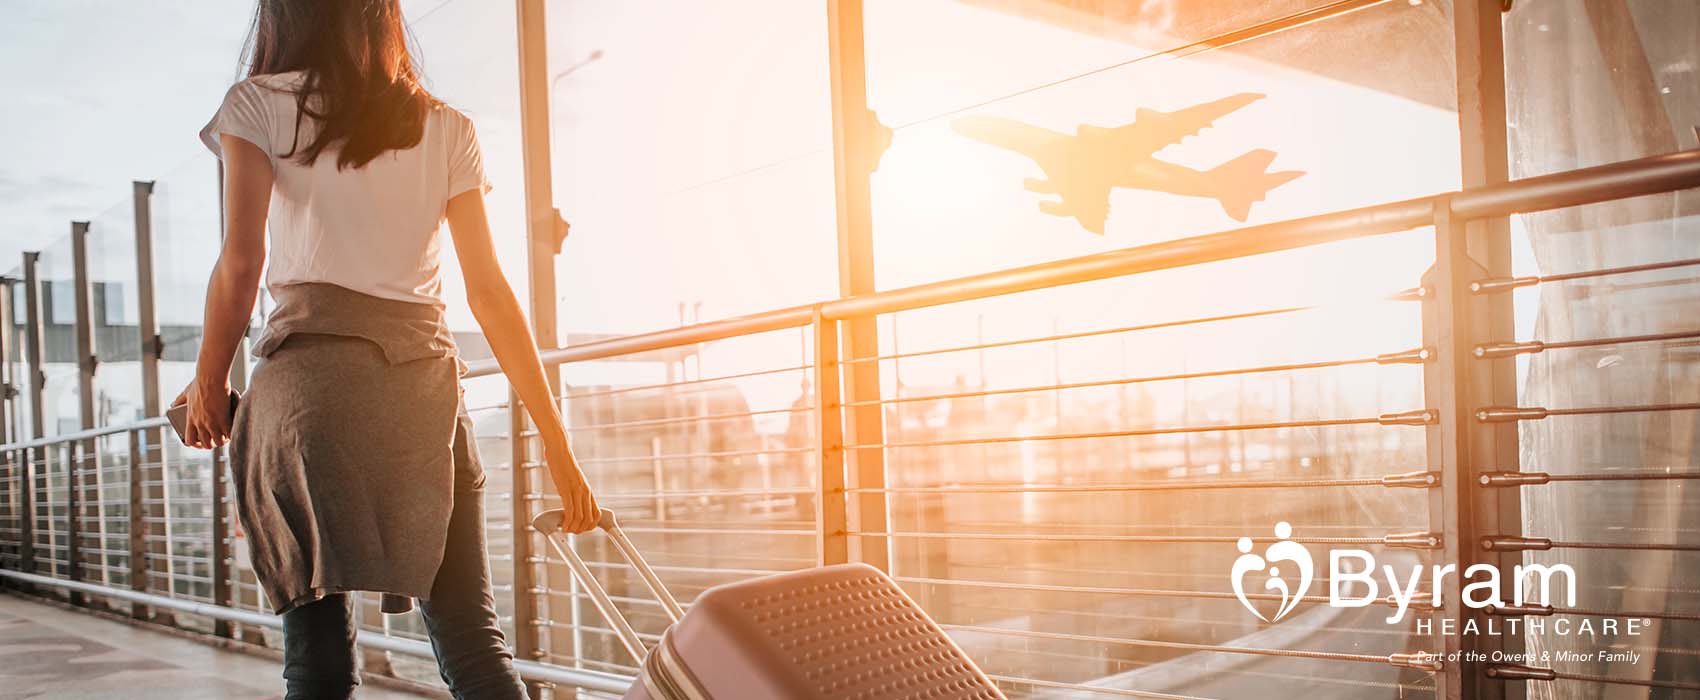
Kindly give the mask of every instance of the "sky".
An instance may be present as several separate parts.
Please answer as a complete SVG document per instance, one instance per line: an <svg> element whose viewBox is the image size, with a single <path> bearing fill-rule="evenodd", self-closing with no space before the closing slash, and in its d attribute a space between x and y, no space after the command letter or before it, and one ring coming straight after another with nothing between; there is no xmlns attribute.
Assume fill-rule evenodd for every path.
<svg viewBox="0 0 1700 700"><path fill-rule="evenodd" d="M15 269L21 251L43 249L66 238L73 220L130 219L132 180L159 180L187 191L186 184L216 186L216 167L197 135L240 72L239 59L254 7L250 0L173 0L169 2L117 2L110 0L0 0L0 82L13 106L0 111L0 132L8 134L9 152L0 165L0 271ZM411 20L429 85L449 103L470 113L479 123L491 177L500 187L492 195L492 222L506 271L524 293L523 231L518 213L523 191L520 175L512 3L465 0L402 0L404 13ZM202 238L169 253L180 270L166 271L162 285L184 287L203 283L217 251ZM463 327L471 320L461 307L454 322ZM452 280L447 291L458 301L461 286ZM204 187L193 192L201 200L211 196Z"/></svg>
<svg viewBox="0 0 1700 700"><path fill-rule="evenodd" d="M132 180L148 180L190 158L200 147L195 135L238 73L238 58L251 7L246 3L225 1L136 2L0 0L0 76L11 106L0 111L0 130L7 134L7 156L0 160L0 247L0 270L11 270L23 249L38 247L67 235L71 219L89 219L112 205L129 200Z"/></svg>

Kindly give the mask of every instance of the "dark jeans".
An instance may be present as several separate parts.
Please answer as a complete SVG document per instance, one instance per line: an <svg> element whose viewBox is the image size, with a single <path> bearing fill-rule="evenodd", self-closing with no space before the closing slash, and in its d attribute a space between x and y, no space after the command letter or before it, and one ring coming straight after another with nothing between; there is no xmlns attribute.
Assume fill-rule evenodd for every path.
<svg viewBox="0 0 1700 700"><path fill-rule="evenodd" d="M528 694L515 672L495 612L484 536L482 491L458 480L443 562L434 581L430 600L418 604L443 678L456 700L526 700ZM287 685L286 700L339 700L351 697L360 682L355 644L357 623L348 594L334 594L284 613L284 675Z"/></svg>

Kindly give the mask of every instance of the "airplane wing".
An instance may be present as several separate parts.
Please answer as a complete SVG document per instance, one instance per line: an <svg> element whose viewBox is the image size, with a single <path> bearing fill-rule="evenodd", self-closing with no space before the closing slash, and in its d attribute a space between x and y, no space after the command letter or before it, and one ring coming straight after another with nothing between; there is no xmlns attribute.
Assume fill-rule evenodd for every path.
<svg viewBox="0 0 1700 700"><path fill-rule="evenodd" d="M1060 201L1040 201L1039 208L1044 213L1064 218L1073 217L1086 231L1104 236L1109 209L1110 189L1093 187L1062 192Z"/></svg>
<svg viewBox="0 0 1700 700"><path fill-rule="evenodd" d="M1241 93L1224 98L1196 105L1172 112L1164 112L1143 108L1136 110L1135 121L1127 125L1110 129L1086 126L1081 127L1081 136L1087 136L1089 130L1109 131L1118 149L1127 154L1149 155L1212 126L1215 121L1264 97L1258 93Z"/></svg>
<svg viewBox="0 0 1700 700"><path fill-rule="evenodd" d="M1075 147L1076 137L1011 120L986 117L966 117L952 122L952 129L974 140L1021 153L1038 163L1048 176L1045 180L1028 179L1026 189L1040 194L1057 195L1057 200L1041 201L1038 206L1042 212L1055 216L1075 219L1088 231L1103 235L1108 214L1111 185L1107 163L1091 160L1081 161L1082 154Z"/></svg>
<svg viewBox="0 0 1700 700"><path fill-rule="evenodd" d="M951 125L952 129L962 135L980 142L1021 153L1036 162L1049 173L1051 168L1063 165L1063 150L1073 137L1057 132L1008 119L989 117L972 116L954 120Z"/></svg>

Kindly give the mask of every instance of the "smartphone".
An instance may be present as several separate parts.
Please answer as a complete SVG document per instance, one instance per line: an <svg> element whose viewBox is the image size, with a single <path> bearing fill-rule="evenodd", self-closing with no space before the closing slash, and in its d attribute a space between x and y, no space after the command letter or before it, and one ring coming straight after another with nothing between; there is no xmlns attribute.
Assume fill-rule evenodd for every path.
<svg viewBox="0 0 1700 700"><path fill-rule="evenodd" d="M185 434L187 415L187 403L182 403L171 406L166 412L166 417L182 443L187 444ZM241 395L233 389L230 394L230 402L231 416L233 419Z"/></svg>

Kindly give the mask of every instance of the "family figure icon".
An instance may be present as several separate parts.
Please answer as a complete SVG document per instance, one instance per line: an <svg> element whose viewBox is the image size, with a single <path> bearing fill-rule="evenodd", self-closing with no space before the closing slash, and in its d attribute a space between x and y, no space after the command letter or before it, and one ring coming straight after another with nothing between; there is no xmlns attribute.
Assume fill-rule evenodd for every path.
<svg viewBox="0 0 1700 700"><path fill-rule="evenodd" d="M1235 560L1231 572L1233 590L1240 602L1258 618L1267 622L1279 621L1295 608L1309 588L1314 574L1314 562L1304 546L1292 540L1292 526L1286 520L1275 524L1274 533L1278 541L1268 547L1262 555L1252 553L1254 541L1249 537L1240 537L1236 544L1240 556ZM1272 618L1266 616L1251 602L1245 589L1245 576L1254 571L1262 571L1268 576L1263 589L1279 593L1280 605ZM1290 562L1297 571L1298 582L1296 588L1290 587L1277 562Z"/></svg>

